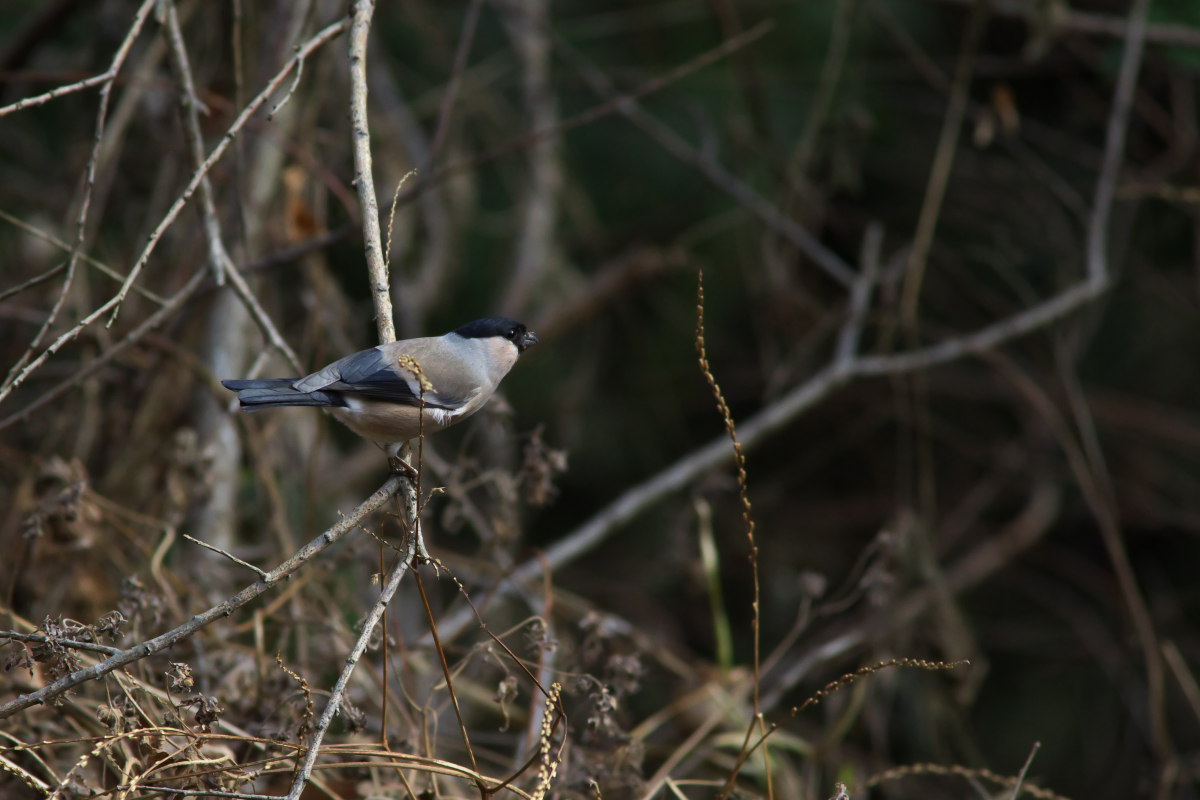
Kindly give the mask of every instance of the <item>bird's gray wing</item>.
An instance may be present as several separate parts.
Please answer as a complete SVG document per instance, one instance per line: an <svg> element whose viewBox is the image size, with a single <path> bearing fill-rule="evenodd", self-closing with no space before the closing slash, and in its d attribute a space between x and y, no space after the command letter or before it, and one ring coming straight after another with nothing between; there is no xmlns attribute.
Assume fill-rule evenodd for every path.
<svg viewBox="0 0 1200 800"><path fill-rule="evenodd" d="M422 357L432 355L421 343L430 340L408 340L400 350L393 346L376 347L353 354L333 363L293 384L296 389L309 392L319 390L338 391L413 406L420 405L419 385L410 371L395 366L399 354L406 353L413 356L427 373L437 371L425 369ZM424 405L428 408L455 410L467 402L474 393L447 381L444 388L433 379L433 389L424 393Z"/></svg>

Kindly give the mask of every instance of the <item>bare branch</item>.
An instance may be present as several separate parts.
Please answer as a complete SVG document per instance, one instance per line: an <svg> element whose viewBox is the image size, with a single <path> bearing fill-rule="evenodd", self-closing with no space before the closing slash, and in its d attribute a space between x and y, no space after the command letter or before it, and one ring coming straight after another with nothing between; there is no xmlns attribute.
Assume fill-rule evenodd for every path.
<svg viewBox="0 0 1200 800"><path fill-rule="evenodd" d="M355 176L355 183L362 209L364 244L372 298L380 344L395 341L396 337L388 266L384 257L377 199L374 182L368 118L366 63L370 27L375 5L374 0L356 0L350 25L349 48L351 88L350 106Z"/></svg>
<svg viewBox="0 0 1200 800"><path fill-rule="evenodd" d="M52 643L69 648L94 652L109 655L114 655L121 652L119 648L113 647L92 642L50 637L38 634L26 634L13 631L0 631L0 639L6 639L24 642L43 643Z"/></svg>
<svg viewBox="0 0 1200 800"><path fill-rule="evenodd" d="M186 302L204 286L209 273L207 269L201 268L195 272L176 294L165 300L159 299L163 306L131 331L121 340L108 348L83 367L76 370L67 378L52 388L44 392L8 417L0 419L0 430L25 419L98 371L147 334L158 327L184 306ZM297 258L308 252L339 240L349 232L344 228L309 241L301 243L278 253L269 255L243 268L247 270L257 270ZM268 351L262 351L256 369L260 369Z"/></svg>
<svg viewBox="0 0 1200 800"><path fill-rule="evenodd" d="M79 333L106 313L119 307L167 229L173 224L203 178L224 153L252 116L271 96L300 61L343 32L348 23L342 20L328 26L299 47L293 56L260 93L243 109L201 167L196 171L183 191L150 235L147 243L124 282L119 292L62 334L26 366L6 385L0 389L0 403L51 356L77 337Z"/></svg>
<svg viewBox="0 0 1200 800"><path fill-rule="evenodd" d="M1106 129L1106 143L1089 219L1086 256L1088 276L1094 283L1106 283L1110 277L1107 255L1107 240L1110 214L1125 148L1126 135L1143 54L1149 0L1135 0L1130 10L1125 37L1125 47Z"/></svg>
<svg viewBox="0 0 1200 800"><path fill-rule="evenodd" d="M964 336L947 339L932 346L889 355L840 358L738 426L743 447L750 449L853 378L898 374L943 364L969 355L981 353L1043 327L1075 311L1102 293L1109 285L1107 255L1103 247L1091 254L1087 278L1058 294L1019 313ZM525 562L513 571L503 586L507 590L570 562L591 550L629 520L668 494L678 491L707 471L729 462L731 456L726 439L719 437L683 457L648 480L626 491L584 524L550 546L541 557ZM1104 172L1098 176L1091 220L1093 225L1105 224L1109 211L1098 206L1111 206L1113 193L1105 190L1119 167L1131 104L1115 101L1109 119ZM1131 95L1142 53L1140 36L1144 34L1146 0L1138 0L1130 15L1129 36L1115 93L1118 99ZM472 619L468 610L449 616L441 625L443 631L458 631ZM1088 230L1088 242L1103 241L1103 231ZM867 284L862 282L857 292L864 292ZM851 319L861 312L851 309Z"/></svg>
<svg viewBox="0 0 1200 800"><path fill-rule="evenodd" d="M76 223L76 240L68 259L63 286L53 307L26 350L12 367L0 389L0 401L13 389L34 366L28 363L31 356L40 346L57 319L69 295L75 276L75 271L86 239L87 222L95 181L96 167L103 144L109 104L115 78L142 29L155 0L145 0L135 16L135 20L114 56L107 74L109 78L100 91L100 102L96 118L92 150L86 165L84 183Z"/></svg>

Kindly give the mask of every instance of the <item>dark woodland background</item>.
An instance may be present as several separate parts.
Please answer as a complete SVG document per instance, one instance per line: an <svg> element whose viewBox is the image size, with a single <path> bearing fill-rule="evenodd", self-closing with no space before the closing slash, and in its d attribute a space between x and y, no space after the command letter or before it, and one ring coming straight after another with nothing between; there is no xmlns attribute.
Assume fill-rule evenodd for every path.
<svg viewBox="0 0 1200 800"><path fill-rule="evenodd" d="M1200 3L1153 0L1131 111L1114 115L1114 89L1131 34L1125 0L949 2L943 0L653 1L380 2L369 47L370 135L383 226L400 179L390 255L399 336L438 334L481 315L511 314L541 334L484 413L425 442L424 485L447 487L425 510L426 537L445 570L421 569L482 775L509 776L535 751L543 697L511 659L563 687L569 741L549 797L715 797L733 769L753 714L754 574L732 458L689 475L569 558L537 563L625 494L725 436L696 354L697 277L704 270L707 358L738 424L783 404L835 360L843 330L861 324L860 354L873 359L944 342L954 357L909 370L900 361L824 386L746 448L760 580L761 712L780 728L739 772L736 797L885 797L1010 796L1015 775L1040 796L1197 798L1200 772L1200 367ZM112 298L196 170L165 8L176 8L196 90L206 156L300 45L350 12L345 2L180 0L152 11L113 81L4 114L0 123L0 604L3 631L52 637L0 646L0 704L104 656L52 645L56 636L126 648L180 624L256 579L252 572L181 537L186 533L269 570L374 491L388 475L381 452L311 409L235 416L217 378L296 374L235 292L214 282L200 192L166 228L113 324L105 312L23 376L22 365ZM302 676L318 713L375 593L374 575L400 535L394 516L378 515L284 584L169 650L0 721L0 795L158 797L175 790L280 793L310 725ZM208 174L221 242L304 371L376 342L353 171L346 34L319 46L238 133ZM409 580L388 612L388 653L375 644L359 666L326 746L380 747L469 765L420 600ZM139 6L127 0L6 2L0 10L0 105L104 73L129 33ZM1128 127L1104 238L1108 279L1074 310L970 353L962 338L1020 315L1085 279L1111 119ZM329 753L305 797L478 797L474 784L416 763L401 771L345 753ZM970 663L947 671L895 666L868 675L793 716L788 711L841 674L892 657ZM854 317L851 282L875 275L863 314ZM458 580L507 654L480 627L452 578ZM94 152L102 88L111 87L103 133Z"/></svg>

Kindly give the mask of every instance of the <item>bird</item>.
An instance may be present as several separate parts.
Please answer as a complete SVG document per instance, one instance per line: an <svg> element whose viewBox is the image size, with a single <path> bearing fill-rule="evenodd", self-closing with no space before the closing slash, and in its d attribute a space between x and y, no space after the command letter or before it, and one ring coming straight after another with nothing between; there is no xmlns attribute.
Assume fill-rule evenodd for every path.
<svg viewBox="0 0 1200 800"><path fill-rule="evenodd" d="M248 412L283 406L308 406L328 408L333 416L361 436L381 445L397 468L411 470L396 457L404 443L426 433L438 431L467 418L484 406L523 352L540 341L523 323L504 317L489 317L471 321L441 336L398 340L354 353L302 378L254 379L225 379L220 384L236 393L242 409ZM424 391L416 370L426 379Z"/></svg>

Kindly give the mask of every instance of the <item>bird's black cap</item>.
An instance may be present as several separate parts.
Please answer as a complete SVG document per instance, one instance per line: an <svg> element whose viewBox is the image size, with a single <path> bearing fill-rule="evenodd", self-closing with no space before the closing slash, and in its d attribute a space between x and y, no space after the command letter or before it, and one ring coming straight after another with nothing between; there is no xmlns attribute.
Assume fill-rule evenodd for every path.
<svg viewBox="0 0 1200 800"><path fill-rule="evenodd" d="M456 334L465 338L478 338L501 337L513 342L520 351L524 351L528 347L538 343L538 337L523 324L509 318L499 317L487 317L467 323L454 330Z"/></svg>

